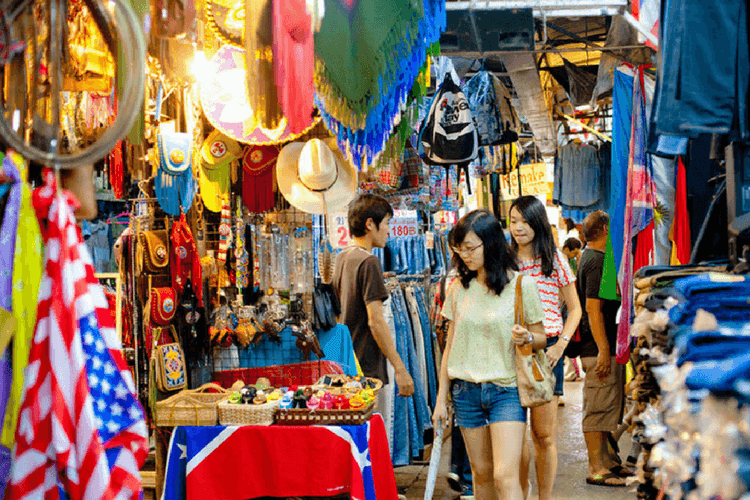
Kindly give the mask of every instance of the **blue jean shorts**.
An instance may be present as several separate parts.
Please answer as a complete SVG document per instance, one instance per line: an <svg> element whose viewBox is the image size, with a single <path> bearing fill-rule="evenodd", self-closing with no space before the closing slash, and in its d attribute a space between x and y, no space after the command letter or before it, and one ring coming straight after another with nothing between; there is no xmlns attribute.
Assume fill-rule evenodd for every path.
<svg viewBox="0 0 750 500"><path fill-rule="evenodd" d="M555 396L563 396L564 378L564 362L565 356L560 358L558 363L552 370L556 380L553 392ZM547 347L545 351L558 342L559 337L547 337Z"/></svg>
<svg viewBox="0 0 750 500"><path fill-rule="evenodd" d="M484 383L475 383L454 378L451 383L451 391L455 413L456 425L465 428L476 428L499 422L526 422L526 409L521 406L519 395L516 387L502 387L490 382Z"/></svg>

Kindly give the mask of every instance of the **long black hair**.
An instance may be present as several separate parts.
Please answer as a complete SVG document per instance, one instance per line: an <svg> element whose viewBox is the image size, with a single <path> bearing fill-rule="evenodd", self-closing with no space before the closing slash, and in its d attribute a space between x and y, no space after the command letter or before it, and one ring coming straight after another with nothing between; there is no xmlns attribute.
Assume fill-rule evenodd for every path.
<svg viewBox="0 0 750 500"><path fill-rule="evenodd" d="M473 211L463 216L453 230L452 244L456 247L460 246L469 232L473 232L482 240L484 255L484 267L486 275L488 288L498 295L510 281L508 270L518 270L515 260L514 253L507 244L502 228L497 218L488 211L483 209ZM472 280L477 277L477 271L470 271L456 251L453 255L454 262L458 270L462 285L467 288Z"/></svg>
<svg viewBox="0 0 750 500"><path fill-rule="evenodd" d="M556 253L556 246L552 231L544 205L534 196L525 195L518 198L512 203L509 213L515 208L526 221L534 232L533 251L535 257L541 257L542 272L545 276L550 277L554 270L554 265ZM511 231L511 247L515 253L518 251L518 244L513 236Z"/></svg>

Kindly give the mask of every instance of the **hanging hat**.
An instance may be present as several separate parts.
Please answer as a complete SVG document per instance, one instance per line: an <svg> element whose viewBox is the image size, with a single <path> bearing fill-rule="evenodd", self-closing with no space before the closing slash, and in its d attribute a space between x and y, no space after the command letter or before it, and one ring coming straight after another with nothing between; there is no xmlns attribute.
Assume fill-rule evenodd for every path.
<svg viewBox="0 0 750 500"><path fill-rule="evenodd" d="M245 148L243 156L243 181L242 198L246 206L251 213L263 213L273 208L275 204L273 186L273 173L279 153L278 147L256 145Z"/></svg>
<svg viewBox="0 0 750 500"><path fill-rule="evenodd" d="M286 119L283 119L280 125L274 129L267 129L257 125L246 90L246 66L244 50L230 45L223 45L211 59L212 70L207 79L201 82L200 93L201 102L205 115L210 123L229 137L243 143L264 145L284 143L296 139L309 131L320 120L319 116L311 116L301 132L293 133Z"/></svg>
<svg viewBox="0 0 750 500"><path fill-rule="evenodd" d="M335 212L346 207L356 195L357 173L353 165L348 162L338 148L335 139L329 138L324 140L312 139L306 143L298 142L292 143L282 148L277 161L277 181L279 190L289 203L304 212L321 214Z"/></svg>
<svg viewBox="0 0 750 500"><path fill-rule="evenodd" d="M239 158L242 153L242 147L235 141L227 137L218 130L214 130L206 139L201 148L199 181L201 193L205 208L214 212L221 212L222 201L229 196L231 184L231 162Z"/></svg>

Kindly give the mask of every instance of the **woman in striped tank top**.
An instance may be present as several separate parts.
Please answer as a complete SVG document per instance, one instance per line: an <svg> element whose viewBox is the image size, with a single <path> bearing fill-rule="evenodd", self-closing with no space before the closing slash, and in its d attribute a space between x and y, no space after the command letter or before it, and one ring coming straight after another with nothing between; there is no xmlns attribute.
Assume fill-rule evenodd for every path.
<svg viewBox="0 0 750 500"><path fill-rule="evenodd" d="M556 377L555 396L550 403L531 409L531 432L536 451L535 461L540 500L551 500L557 468L558 455L556 441L558 399L563 393L564 364L562 359L565 348L578 327L582 312L578 295L575 286L575 277L564 255L557 249L544 205L534 196L521 196L511 205L510 218L511 248L515 251L519 271L534 278L537 283L544 312L543 324L547 338L547 357ZM524 440L524 451L521 464L521 486L530 490L528 475L530 460L527 440ZM564 323L561 312L561 296L567 305L568 315ZM524 494L529 494L525 488Z"/></svg>

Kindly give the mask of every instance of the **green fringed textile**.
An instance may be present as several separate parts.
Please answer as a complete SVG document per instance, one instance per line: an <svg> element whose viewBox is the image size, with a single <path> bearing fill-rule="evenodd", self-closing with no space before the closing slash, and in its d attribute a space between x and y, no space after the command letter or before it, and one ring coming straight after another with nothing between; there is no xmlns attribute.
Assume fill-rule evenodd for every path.
<svg viewBox="0 0 750 500"><path fill-rule="evenodd" d="M353 130L363 130L367 112L378 103L381 95L397 82L396 62L408 57L418 43L419 22L424 16L422 0L355 0L350 10L342 0L325 0L325 16L320 30L315 37L316 65L316 90L328 113L341 123Z"/></svg>

